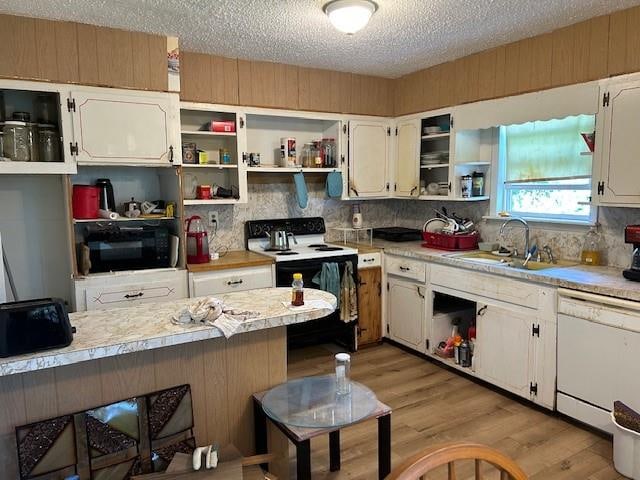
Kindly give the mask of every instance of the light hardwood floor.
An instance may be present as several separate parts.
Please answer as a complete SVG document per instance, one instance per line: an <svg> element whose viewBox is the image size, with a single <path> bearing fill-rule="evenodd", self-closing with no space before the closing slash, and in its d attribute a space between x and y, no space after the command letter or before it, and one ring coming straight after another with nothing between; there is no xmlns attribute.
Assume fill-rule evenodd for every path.
<svg viewBox="0 0 640 480"><path fill-rule="evenodd" d="M550 414L540 411L391 345L384 344L357 352L352 358L352 378L375 391L379 399L392 407L392 461L394 466L403 459L433 444L452 441L471 441L490 445L504 452L516 460L532 480L611 480L624 479L613 469L611 441ZM341 437L342 447L342 471L333 473L328 471L328 441L325 437L312 440L312 466L314 479L377 479L377 429L374 420L343 430ZM329 373L334 369L333 352L323 347L312 347L289 352L288 378ZM471 472L471 465L462 465L458 478L465 479Z"/></svg>

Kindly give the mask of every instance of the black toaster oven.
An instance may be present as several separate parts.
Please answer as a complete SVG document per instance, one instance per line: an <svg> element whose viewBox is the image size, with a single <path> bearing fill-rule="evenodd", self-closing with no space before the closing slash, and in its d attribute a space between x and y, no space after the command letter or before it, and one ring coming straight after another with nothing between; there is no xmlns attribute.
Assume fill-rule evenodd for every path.
<svg viewBox="0 0 640 480"><path fill-rule="evenodd" d="M62 300L46 298L33 300L4 303L0 305L0 357L7 357L16 355L32 353L43 350L66 347L71 344L75 330L70 324L66 308Z"/></svg>

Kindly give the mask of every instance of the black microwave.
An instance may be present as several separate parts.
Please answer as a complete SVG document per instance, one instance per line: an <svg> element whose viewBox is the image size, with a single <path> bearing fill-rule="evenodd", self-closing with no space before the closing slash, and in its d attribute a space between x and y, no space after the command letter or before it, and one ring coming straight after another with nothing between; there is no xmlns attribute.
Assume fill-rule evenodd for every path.
<svg viewBox="0 0 640 480"><path fill-rule="evenodd" d="M146 226L122 227L118 226L100 227L89 227L85 233L85 243L89 250L89 256L91 264L90 273L170 267L170 233L166 227L144 225Z"/></svg>

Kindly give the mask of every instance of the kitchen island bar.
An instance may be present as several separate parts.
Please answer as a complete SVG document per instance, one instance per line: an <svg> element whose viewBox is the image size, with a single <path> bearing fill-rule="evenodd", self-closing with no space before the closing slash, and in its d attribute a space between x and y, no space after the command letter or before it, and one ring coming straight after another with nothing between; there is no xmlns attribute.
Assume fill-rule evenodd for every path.
<svg viewBox="0 0 640 480"><path fill-rule="evenodd" d="M300 311L292 310L284 305L290 298L290 289L280 288L228 294L219 296L228 306L260 312L260 317L243 322L236 335L226 339L217 328L206 326L180 326L171 323L170 316L198 299L143 305L127 308L70 314L71 324L77 328L76 337L70 347L0 360L0 463L3 467L2 478L18 479L15 427L21 425L79 411L183 384L191 384L195 437L199 445L215 442L221 445L233 443L246 455L253 454L253 426L251 395L287 380L286 325L324 317L335 309L336 299L332 294L310 289L304 290L307 303L317 300L324 305ZM270 448L280 458L270 468L287 478L288 444L280 433L274 430L270 433Z"/></svg>

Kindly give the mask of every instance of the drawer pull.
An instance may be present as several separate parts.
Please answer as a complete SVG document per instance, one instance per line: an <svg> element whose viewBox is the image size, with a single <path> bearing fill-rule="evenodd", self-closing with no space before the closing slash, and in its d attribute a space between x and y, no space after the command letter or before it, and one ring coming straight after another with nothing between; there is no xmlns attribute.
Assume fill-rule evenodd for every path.
<svg viewBox="0 0 640 480"><path fill-rule="evenodd" d="M140 292L136 294L126 294L124 297L124 298L129 299L142 297L144 294L144 292Z"/></svg>
<svg viewBox="0 0 640 480"><path fill-rule="evenodd" d="M488 306L484 305L486 306L484 306L478 310L477 315L478 316L484 316L488 307Z"/></svg>
<svg viewBox="0 0 640 480"><path fill-rule="evenodd" d="M374 262L375 260L375 258L366 258L362 260L364 261L363 262L367 263Z"/></svg>
<svg viewBox="0 0 640 480"><path fill-rule="evenodd" d="M227 282L228 287L229 286L234 285L239 285L243 283L243 281L241 278L240 280L230 281Z"/></svg>
<svg viewBox="0 0 640 480"><path fill-rule="evenodd" d="M410 268L409 267L401 266L399 268L401 271L406 272L410 271Z"/></svg>

